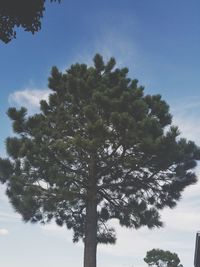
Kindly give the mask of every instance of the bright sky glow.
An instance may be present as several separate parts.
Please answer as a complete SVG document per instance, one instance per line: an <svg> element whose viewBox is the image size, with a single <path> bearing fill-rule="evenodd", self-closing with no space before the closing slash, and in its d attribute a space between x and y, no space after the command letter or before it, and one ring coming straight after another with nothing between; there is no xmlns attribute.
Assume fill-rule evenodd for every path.
<svg viewBox="0 0 200 267"><path fill-rule="evenodd" d="M12 133L10 121L7 119L6 112L9 106L27 106L31 112L37 111L39 99L46 99L48 94L47 81L51 67L55 65L63 71L73 63L78 62L92 64L92 59L96 52L100 53L107 59L111 56L115 57L119 66L128 66L130 77L139 79L140 84L144 85L147 93L160 93L169 104L174 118L174 123L178 125L183 136L188 138L200 145L200 44L200 2L196 0L123 0L103 0L99 1L89 0L63 0L61 4L49 4L42 22L42 30L34 35L18 29L17 39L6 45L0 42L0 118L1 122L0 137L0 156L5 157L4 139ZM174 210L166 209L161 213L165 225L163 229L150 230L143 228L138 231L121 228L114 222L117 232L118 241L115 246L100 246L98 250L98 267L143 267L147 266L143 260L148 249L159 248L177 252L184 267L193 266L195 235L196 231L200 229L200 183L187 189L184 193L182 200ZM0 265L4 267L40 267L44 266L53 267L78 267L82 266L83 248L82 244L74 245L71 240L71 233L67 230L52 224L46 226L25 224L21 220L20 216L13 211L4 193L4 187L0 185L0 246L1 250Z"/></svg>

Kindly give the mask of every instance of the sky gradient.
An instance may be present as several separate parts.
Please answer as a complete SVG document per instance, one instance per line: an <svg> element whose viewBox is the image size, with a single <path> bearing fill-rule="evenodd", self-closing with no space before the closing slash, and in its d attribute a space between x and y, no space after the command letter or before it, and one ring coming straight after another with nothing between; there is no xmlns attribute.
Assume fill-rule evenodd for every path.
<svg viewBox="0 0 200 267"><path fill-rule="evenodd" d="M62 72L72 64L78 62L92 64L92 59L97 52L102 54L106 61L109 57L114 56L119 67L129 67L129 77L139 79L139 83L145 86L145 93L161 94L165 100L169 103L174 122L180 129L182 135L194 141L200 145L200 44L200 2L196 0L123 0L103 0L99 1L85 0L63 0L61 4L47 4L47 9L43 18L41 31L35 35L25 32L21 29L17 30L17 38L8 44L0 43L0 116L1 120L0 141L0 156L6 156L4 141L7 136L12 135L11 123L5 114L9 106L26 106L31 113L38 111L40 99L48 97L47 81L52 66L56 65ZM117 232L118 241L115 246L100 246L98 250L98 267L143 267L147 266L143 260L147 250L154 248L159 248L177 252L184 267L193 266L195 232L200 229L200 183L185 190L182 200L174 210L166 209L161 214L166 227L161 229L149 230L143 227L138 231L121 228L114 222ZM37 266L60 267L82 267L83 248L82 244L72 245L70 232L64 228L60 228L53 224L47 226L24 224L19 215L14 212L3 192L4 188L0 186L0 246L1 250L0 265L4 267L33 267Z"/></svg>

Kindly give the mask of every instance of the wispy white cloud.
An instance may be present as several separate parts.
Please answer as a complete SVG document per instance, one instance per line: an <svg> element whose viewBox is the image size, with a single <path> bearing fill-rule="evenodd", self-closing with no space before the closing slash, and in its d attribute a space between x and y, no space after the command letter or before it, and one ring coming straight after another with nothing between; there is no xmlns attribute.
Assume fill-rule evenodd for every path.
<svg viewBox="0 0 200 267"><path fill-rule="evenodd" d="M93 58L96 53L98 53L102 55L105 61L109 60L111 56L116 58L117 63L117 67L128 67L131 69L135 68L140 62L141 64L141 59L139 56L137 45L134 39L132 38L135 26L135 22L133 18L127 18L126 22L123 18L119 18L114 27L110 25L103 25L102 22L100 27L96 33L94 37L93 42L91 43L83 49L82 46L77 49L76 55L70 58L70 65L69 63L61 68L64 72L72 63L80 62L78 63L84 63L90 66L93 65Z"/></svg>
<svg viewBox="0 0 200 267"><path fill-rule="evenodd" d="M0 228L0 235L8 235L9 233L10 232L6 229L2 228Z"/></svg>
<svg viewBox="0 0 200 267"><path fill-rule="evenodd" d="M97 39L95 43L95 51L103 55L106 60L110 59L109 58L114 56L116 58L118 66L120 67L127 66L132 67L138 57L137 54L137 49L136 44L132 41L134 40L130 38L126 35L124 37L122 33L119 34L116 29L108 29L102 36L100 40ZM133 61L134 58L134 63Z"/></svg>
<svg viewBox="0 0 200 267"><path fill-rule="evenodd" d="M12 105L19 107L23 106L28 108L30 112L33 112L38 110L40 105L40 101L44 99L44 100L48 100L48 95L49 97L50 90L46 89L39 89L25 88L27 89L16 91L14 92L9 95L9 104Z"/></svg>

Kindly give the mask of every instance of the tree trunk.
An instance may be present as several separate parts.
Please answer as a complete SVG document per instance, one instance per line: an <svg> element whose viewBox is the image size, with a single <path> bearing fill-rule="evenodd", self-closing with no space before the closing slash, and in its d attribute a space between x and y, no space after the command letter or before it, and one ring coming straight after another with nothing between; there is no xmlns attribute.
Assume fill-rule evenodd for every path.
<svg viewBox="0 0 200 267"><path fill-rule="evenodd" d="M96 267L96 261L97 241L97 204L95 199L88 201L87 207L86 210L86 220L85 231L84 250L84 267Z"/></svg>
<svg viewBox="0 0 200 267"><path fill-rule="evenodd" d="M84 250L84 267L96 267L96 263L97 241L97 184L95 172L96 167L95 156L96 155L92 154L90 159L91 159L89 168L90 176L89 174L88 188L87 195L86 214L85 229Z"/></svg>

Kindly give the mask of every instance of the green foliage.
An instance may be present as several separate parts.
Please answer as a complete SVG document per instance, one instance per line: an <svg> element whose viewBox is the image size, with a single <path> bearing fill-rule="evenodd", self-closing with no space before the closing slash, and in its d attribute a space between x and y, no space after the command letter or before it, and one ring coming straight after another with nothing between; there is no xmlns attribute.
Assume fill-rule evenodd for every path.
<svg viewBox="0 0 200 267"><path fill-rule="evenodd" d="M74 243L85 238L86 207L88 202L95 201L97 205L97 230L98 242L105 243L114 243L116 239L114 229L108 227L107 222L111 219L117 219L122 226L137 228L144 226L151 228L163 226L159 214L159 210L165 207L174 207L179 199L185 187L196 182L197 178L192 170L200 156L200 151L193 142L180 138L178 128L171 125L171 116L169 112L169 107L160 95L145 95L143 87L139 86L136 79L132 80L127 77L128 68L119 69L115 65L115 61L112 57L108 63L104 63L102 56L96 55L94 59L94 67L89 67L84 64L74 64L63 74L54 66L49 81L49 87L52 91L48 101L41 101L41 112L29 117L25 108L18 110L12 107L8 111L8 115L13 122L13 130L16 135L7 139L6 143L9 159L0 159L0 180L7 185L7 194L16 211L20 213L25 221L47 223L53 219L60 225L66 225L68 229L74 229Z"/></svg>
<svg viewBox="0 0 200 267"><path fill-rule="evenodd" d="M16 35L15 27L22 27L27 31L34 33L40 30L41 26L41 19L45 10L45 0L1 0L0 3L0 38L3 42L7 43L17 36ZM51 2L56 1L60 2L62 0L50 0Z"/></svg>
<svg viewBox="0 0 200 267"><path fill-rule="evenodd" d="M148 251L144 260L148 265L149 266L166 267L184 267L180 264L180 260L177 254L175 253L169 252L171 251L166 251L158 249L153 249L149 251Z"/></svg>

